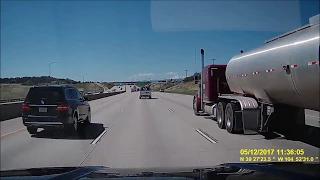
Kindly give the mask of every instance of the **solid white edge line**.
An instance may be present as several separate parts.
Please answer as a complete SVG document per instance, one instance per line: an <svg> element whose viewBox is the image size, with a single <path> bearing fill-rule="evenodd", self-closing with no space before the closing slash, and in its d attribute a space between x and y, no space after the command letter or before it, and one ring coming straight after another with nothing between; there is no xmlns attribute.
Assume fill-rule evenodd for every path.
<svg viewBox="0 0 320 180"><path fill-rule="evenodd" d="M216 142L209 137L203 133L198 129L196 129L197 132L205 138L212 143L218 143Z"/></svg>
<svg viewBox="0 0 320 180"><path fill-rule="evenodd" d="M107 131L106 129L90 144L96 144ZM110 130L116 122L121 116L123 113L125 109L122 109L120 113L120 114L112 124L109 129Z"/></svg>
<svg viewBox="0 0 320 180"><path fill-rule="evenodd" d="M109 128L109 130L108 132L105 128L104 132L103 132L99 135L100 136L94 140L95 142L97 139L99 140L99 137L100 137L101 140L101 136L102 138L104 134L108 133L115 124L120 117L121 117L122 113L120 113L120 114L117 118L112 124ZM96 142L93 144L93 142L89 144L91 144L95 145L94 146L86 156L81 162L79 166L81 166L91 154L97 146L98 145L97 143L98 141ZM122 112L124 112L125 109L124 108Z"/></svg>
<svg viewBox="0 0 320 180"><path fill-rule="evenodd" d="M107 131L106 129L90 144L96 144L100 139Z"/></svg>

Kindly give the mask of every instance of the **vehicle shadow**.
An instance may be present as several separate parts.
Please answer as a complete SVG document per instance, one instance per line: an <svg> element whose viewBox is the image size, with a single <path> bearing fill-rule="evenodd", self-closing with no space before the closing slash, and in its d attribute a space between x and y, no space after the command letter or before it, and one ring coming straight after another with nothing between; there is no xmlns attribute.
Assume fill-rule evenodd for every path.
<svg viewBox="0 0 320 180"><path fill-rule="evenodd" d="M320 143L319 139L320 135L320 128L304 125L305 126L301 126L291 129L291 131L288 131L280 129L274 129L273 132L262 134L267 140L274 139L284 139L294 141L299 141L310 145L315 147L320 148Z"/></svg>
<svg viewBox="0 0 320 180"><path fill-rule="evenodd" d="M75 134L72 134L63 129L44 129L36 134L30 136L34 138L55 139L59 139L78 140L92 140L97 138L105 129L105 127L103 127L103 124L97 123L90 123L88 126L84 127L83 126L79 128L79 133Z"/></svg>
<svg viewBox="0 0 320 180"><path fill-rule="evenodd" d="M159 98L153 97L149 98L152 99L157 99ZM140 98L143 99L150 99L148 98Z"/></svg>
<svg viewBox="0 0 320 180"><path fill-rule="evenodd" d="M265 133L261 133L259 134L263 135L266 140L279 139L285 139L291 141L299 141L310 145L315 147L320 148L320 143L319 139L320 135L320 128L305 125L303 126L298 126L288 129L273 129L269 132ZM210 116L205 115L201 115L204 116L204 119L216 121L216 119ZM234 134L241 134L241 132L238 132Z"/></svg>

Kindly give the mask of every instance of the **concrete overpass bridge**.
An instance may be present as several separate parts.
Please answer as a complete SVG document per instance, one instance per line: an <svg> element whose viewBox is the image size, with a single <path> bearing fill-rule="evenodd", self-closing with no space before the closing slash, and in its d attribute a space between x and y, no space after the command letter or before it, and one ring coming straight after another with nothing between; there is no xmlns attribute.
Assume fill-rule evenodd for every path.
<svg viewBox="0 0 320 180"><path fill-rule="evenodd" d="M114 85L135 85L139 82L113 82Z"/></svg>

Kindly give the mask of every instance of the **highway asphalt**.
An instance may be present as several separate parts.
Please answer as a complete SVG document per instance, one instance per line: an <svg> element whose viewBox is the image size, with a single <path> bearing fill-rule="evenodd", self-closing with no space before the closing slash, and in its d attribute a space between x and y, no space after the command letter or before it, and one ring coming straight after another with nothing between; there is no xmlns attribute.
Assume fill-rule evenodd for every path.
<svg viewBox="0 0 320 180"><path fill-rule="evenodd" d="M268 139L261 135L232 135L223 130L219 129L215 121L205 116L196 117L192 110L192 96L155 92L152 99L139 99L139 92L130 92L130 88L126 87L128 92L121 94L89 102L92 109L92 124L86 128L84 136L71 136L61 132L43 131L34 136L29 135L21 121L21 117L1 122L1 170L24 168L63 166L98 165L121 168L158 167L173 167L208 166L228 162L239 162L240 158L240 150L253 148L264 149L304 149L304 157L319 157L319 147L309 142L294 139L290 140L281 136ZM311 117L317 115L309 113L306 117L309 121Z"/></svg>

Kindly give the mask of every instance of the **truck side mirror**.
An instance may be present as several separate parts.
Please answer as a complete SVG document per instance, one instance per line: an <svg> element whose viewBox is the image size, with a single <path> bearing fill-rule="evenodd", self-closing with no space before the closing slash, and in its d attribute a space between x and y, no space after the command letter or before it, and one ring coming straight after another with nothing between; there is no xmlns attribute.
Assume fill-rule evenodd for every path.
<svg viewBox="0 0 320 180"><path fill-rule="evenodd" d="M199 84L197 83L201 80L200 79L198 74L194 74L194 83L197 84Z"/></svg>

